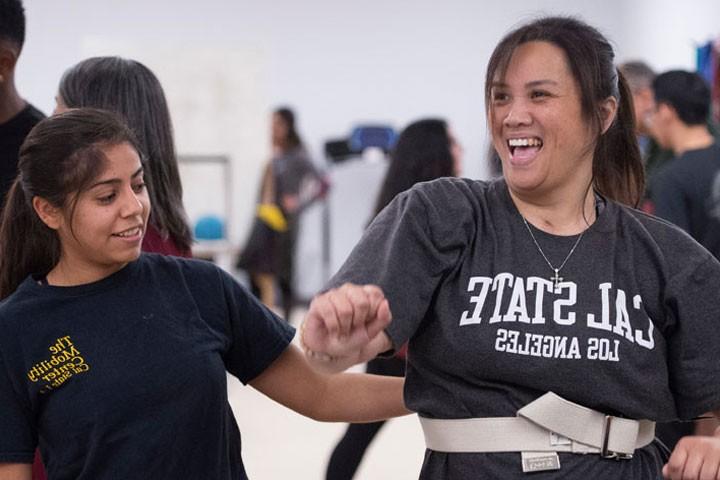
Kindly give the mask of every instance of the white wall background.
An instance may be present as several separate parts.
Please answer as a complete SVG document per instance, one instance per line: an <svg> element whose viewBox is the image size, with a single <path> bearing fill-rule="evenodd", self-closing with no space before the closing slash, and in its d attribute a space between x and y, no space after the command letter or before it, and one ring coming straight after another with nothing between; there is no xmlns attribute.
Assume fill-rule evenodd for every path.
<svg viewBox="0 0 720 480"><path fill-rule="evenodd" d="M297 109L301 133L318 159L325 139L346 135L354 123L361 121L385 121L399 128L425 114L447 117L466 150L465 176L481 178L487 175L484 157L486 139L482 91L485 64L497 40L513 26L540 13L575 14L602 29L615 43L619 61L642 57L658 70L670 67L693 68L695 44L720 35L720 2L714 0L675 1L671 0L515 0L495 1L465 0L366 0L362 2L321 0L252 2L245 0L116 0L25 0L28 24L26 45L18 67L17 79L22 95L48 114L53 108L55 91L63 70L91 54L118 54L140 59L158 74L169 96L180 154L223 154L231 157L234 188L229 237L239 244L249 226L261 165L268 152L268 112L277 104L289 104ZM195 216L193 198L187 198L188 209ZM214 187L209 184L207 195L212 196Z"/></svg>

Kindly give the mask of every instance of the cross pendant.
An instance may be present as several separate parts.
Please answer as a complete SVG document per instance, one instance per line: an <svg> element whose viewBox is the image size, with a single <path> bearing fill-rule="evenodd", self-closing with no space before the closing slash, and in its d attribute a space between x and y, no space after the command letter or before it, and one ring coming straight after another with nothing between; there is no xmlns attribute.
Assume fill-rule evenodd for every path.
<svg viewBox="0 0 720 480"><path fill-rule="evenodd" d="M552 282L553 280L554 288L554 293L560 293L559 282L563 281L563 277L559 277L559 269L555 268L557 269L554 269L555 273L555 275L549 278Z"/></svg>

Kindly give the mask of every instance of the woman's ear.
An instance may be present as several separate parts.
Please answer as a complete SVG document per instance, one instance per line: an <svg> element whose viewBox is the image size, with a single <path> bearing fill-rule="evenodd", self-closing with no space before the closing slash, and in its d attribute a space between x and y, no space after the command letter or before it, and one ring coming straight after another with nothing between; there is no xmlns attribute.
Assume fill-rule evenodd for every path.
<svg viewBox="0 0 720 480"><path fill-rule="evenodd" d="M5 81L11 78L13 72L17 61L18 53L7 41L4 42L0 41L0 83Z"/></svg>
<svg viewBox="0 0 720 480"><path fill-rule="evenodd" d="M57 231L63 223L63 217L61 209L51 204L50 202L43 198L35 195L32 200L32 204L35 211L43 223L44 223L50 228Z"/></svg>
<svg viewBox="0 0 720 480"><path fill-rule="evenodd" d="M605 134L612 124L617 114L618 105L618 101L615 97L611 96L601 102L600 106L601 124L601 134Z"/></svg>

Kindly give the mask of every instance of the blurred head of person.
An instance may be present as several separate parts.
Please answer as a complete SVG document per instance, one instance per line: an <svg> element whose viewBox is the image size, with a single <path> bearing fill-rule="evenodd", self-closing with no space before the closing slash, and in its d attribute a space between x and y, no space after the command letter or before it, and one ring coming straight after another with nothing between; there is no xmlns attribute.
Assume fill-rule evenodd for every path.
<svg viewBox="0 0 720 480"><path fill-rule="evenodd" d="M632 94L635 117L635 130L638 135L649 135L648 118L652 113L655 107L652 86L653 81L657 75L645 62L639 61L628 61L619 65L618 68L622 73L626 80Z"/></svg>
<svg viewBox="0 0 720 480"><path fill-rule="evenodd" d="M0 0L0 124L10 118L24 107L24 103L17 93L14 81L14 74L17 61L23 47L25 38L25 17L23 3L19 0Z"/></svg>
<svg viewBox="0 0 720 480"><path fill-rule="evenodd" d="M710 111L711 92L704 79L694 72L678 70L672 70L658 75L653 82L653 88L655 99L655 110L652 115L651 130L652 135L661 146L677 151L679 146L690 131L694 130L709 135L707 131L707 123Z"/></svg>
<svg viewBox="0 0 720 480"><path fill-rule="evenodd" d="M293 110L287 107L280 107L274 110L271 120L271 137L273 148L282 152L286 152L297 148L302 145L302 141L297 131L296 124L296 118Z"/></svg>
<svg viewBox="0 0 720 480"><path fill-rule="evenodd" d="M376 203L375 214L379 213L396 195L412 187L415 183L433 180L437 178L459 175L462 161L462 148L445 121L441 119L429 118L416 121L407 126L401 133L391 153L389 166L387 171Z"/></svg>

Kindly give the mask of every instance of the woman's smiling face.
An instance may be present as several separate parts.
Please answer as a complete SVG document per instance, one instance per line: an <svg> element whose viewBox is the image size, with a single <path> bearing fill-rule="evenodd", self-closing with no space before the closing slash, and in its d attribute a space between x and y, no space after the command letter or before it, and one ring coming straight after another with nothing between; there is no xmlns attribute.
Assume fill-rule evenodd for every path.
<svg viewBox="0 0 720 480"><path fill-rule="evenodd" d="M525 194L541 194L565 187L574 182L581 182L587 186L592 176L592 154L595 139L588 121L583 114L579 86L571 72L564 51L551 43L542 41L533 41L519 45L513 53L503 78L496 75L491 88L491 104L489 110L489 119L494 145L502 161L504 176L511 190Z"/></svg>
<svg viewBox="0 0 720 480"><path fill-rule="evenodd" d="M68 205L58 214L57 229L62 251L60 261L64 268L74 271L82 271L86 275L99 279L117 271L140 255L142 242L150 211L150 203L143 177L143 168L138 154L129 143L102 147L107 160L104 170L88 189L77 193L74 206Z"/></svg>

